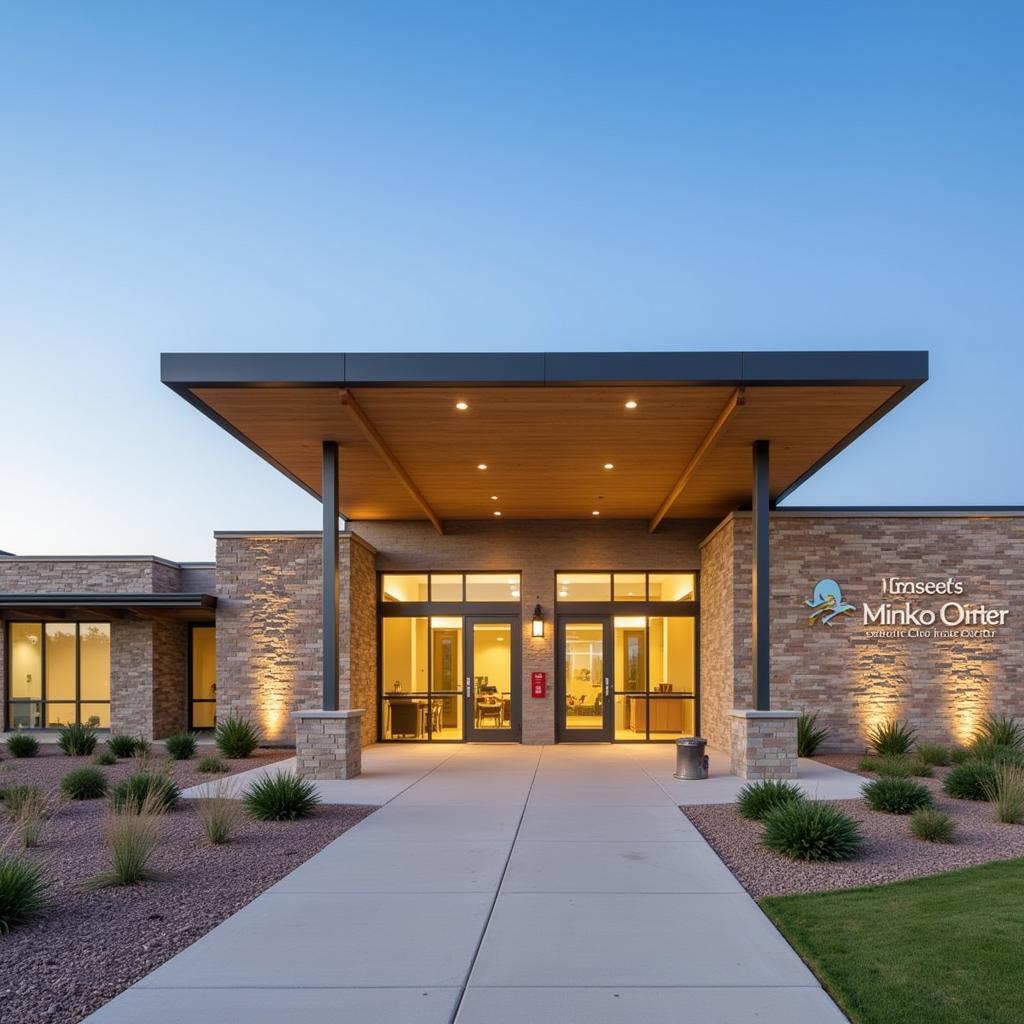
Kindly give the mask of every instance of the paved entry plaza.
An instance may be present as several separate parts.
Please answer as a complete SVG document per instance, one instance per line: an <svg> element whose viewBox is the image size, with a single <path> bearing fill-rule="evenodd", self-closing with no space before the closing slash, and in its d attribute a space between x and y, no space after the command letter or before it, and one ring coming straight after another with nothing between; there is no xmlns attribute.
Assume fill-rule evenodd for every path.
<svg viewBox="0 0 1024 1024"><path fill-rule="evenodd" d="M390 745L365 750L363 777L320 785L325 801L384 805L227 921L89 1018L94 1024L190 1024L201 1018L262 1024L281 1021L404 1024L496 1024L712 1021L718 1024L826 1024L845 1020L811 974L681 812L678 804L730 801L743 783L725 772L725 755L712 752L713 778L683 783L672 777L672 746ZM833 799L857 796L862 779L812 762L801 762L801 782L811 795Z"/></svg>

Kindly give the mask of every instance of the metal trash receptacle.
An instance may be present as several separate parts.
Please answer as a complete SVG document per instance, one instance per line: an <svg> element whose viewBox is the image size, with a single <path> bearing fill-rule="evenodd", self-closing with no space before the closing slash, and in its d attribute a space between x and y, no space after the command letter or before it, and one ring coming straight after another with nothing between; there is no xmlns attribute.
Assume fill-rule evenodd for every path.
<svg viewBox="0 0 1024 1024"><path fill-rule="evenodd" d="M676 768L674 778L685 780L695 780L706 779L708 775L709 760L705 752L707 742L705 738L699 737L679 738L676 742Z"/></svg>

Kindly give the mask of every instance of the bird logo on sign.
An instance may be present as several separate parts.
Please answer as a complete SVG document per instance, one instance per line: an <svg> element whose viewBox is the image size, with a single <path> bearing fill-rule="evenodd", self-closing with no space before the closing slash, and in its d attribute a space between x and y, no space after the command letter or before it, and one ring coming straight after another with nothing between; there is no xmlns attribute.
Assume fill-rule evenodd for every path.
<svg viewBox="0 0 1024 1024"><path fill-rule="evenodd" d="M804 603L813 610L808 618L808 624L812 625L818 622L824 625L831 625L833 620L838 616L856 611L856 606L843 600L841 589L836 580L829 578L823 578L815 585L812 598Z"/></svg>

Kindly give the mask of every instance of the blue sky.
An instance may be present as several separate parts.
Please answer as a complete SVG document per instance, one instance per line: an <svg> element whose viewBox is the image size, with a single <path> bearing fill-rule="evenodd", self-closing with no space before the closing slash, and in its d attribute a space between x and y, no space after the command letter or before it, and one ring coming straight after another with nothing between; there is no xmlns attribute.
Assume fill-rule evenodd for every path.
<svg viewBox="0 0 1024 1024"><path fill-rule="evenodd" d="M793 497L794 503L1021 503L1024 264L1024 5L1017 3L197 3L10 3L0 8L0 547L20 553L155 553L182 559L211 557L214 528L315 528L320 506L158 383L160 350L929 348L933 380Z"/></svg>

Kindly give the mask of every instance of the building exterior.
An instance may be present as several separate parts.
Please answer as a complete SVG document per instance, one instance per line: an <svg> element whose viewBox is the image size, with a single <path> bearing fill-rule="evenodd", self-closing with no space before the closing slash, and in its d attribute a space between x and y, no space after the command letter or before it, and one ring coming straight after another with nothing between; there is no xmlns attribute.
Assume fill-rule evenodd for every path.
<svg viewBox="0 0 1024 1024"><path fill-rule="evenodd" d="M1024 594L1024 509L779 509L774 504L927 379L924 353L673 354L620 356L167 356L164 382L324 502L324 530L300 533L226 532L216 534L216 562L197 566L150 558L43 558L0 555L5 727L43 728L76 719L148 737L213 726L216 716L245 715L259 722L267 743L303 745L313 722L316 765L339 728L353 742L649 742L699 734L730 754L740 775L786 775L792 770L796 711L817 711L834 750L862 750L869 727L889 718L907 718L925 739L964 741L985 713L1024 714L1024 638L1018 618Z"/></svg>

